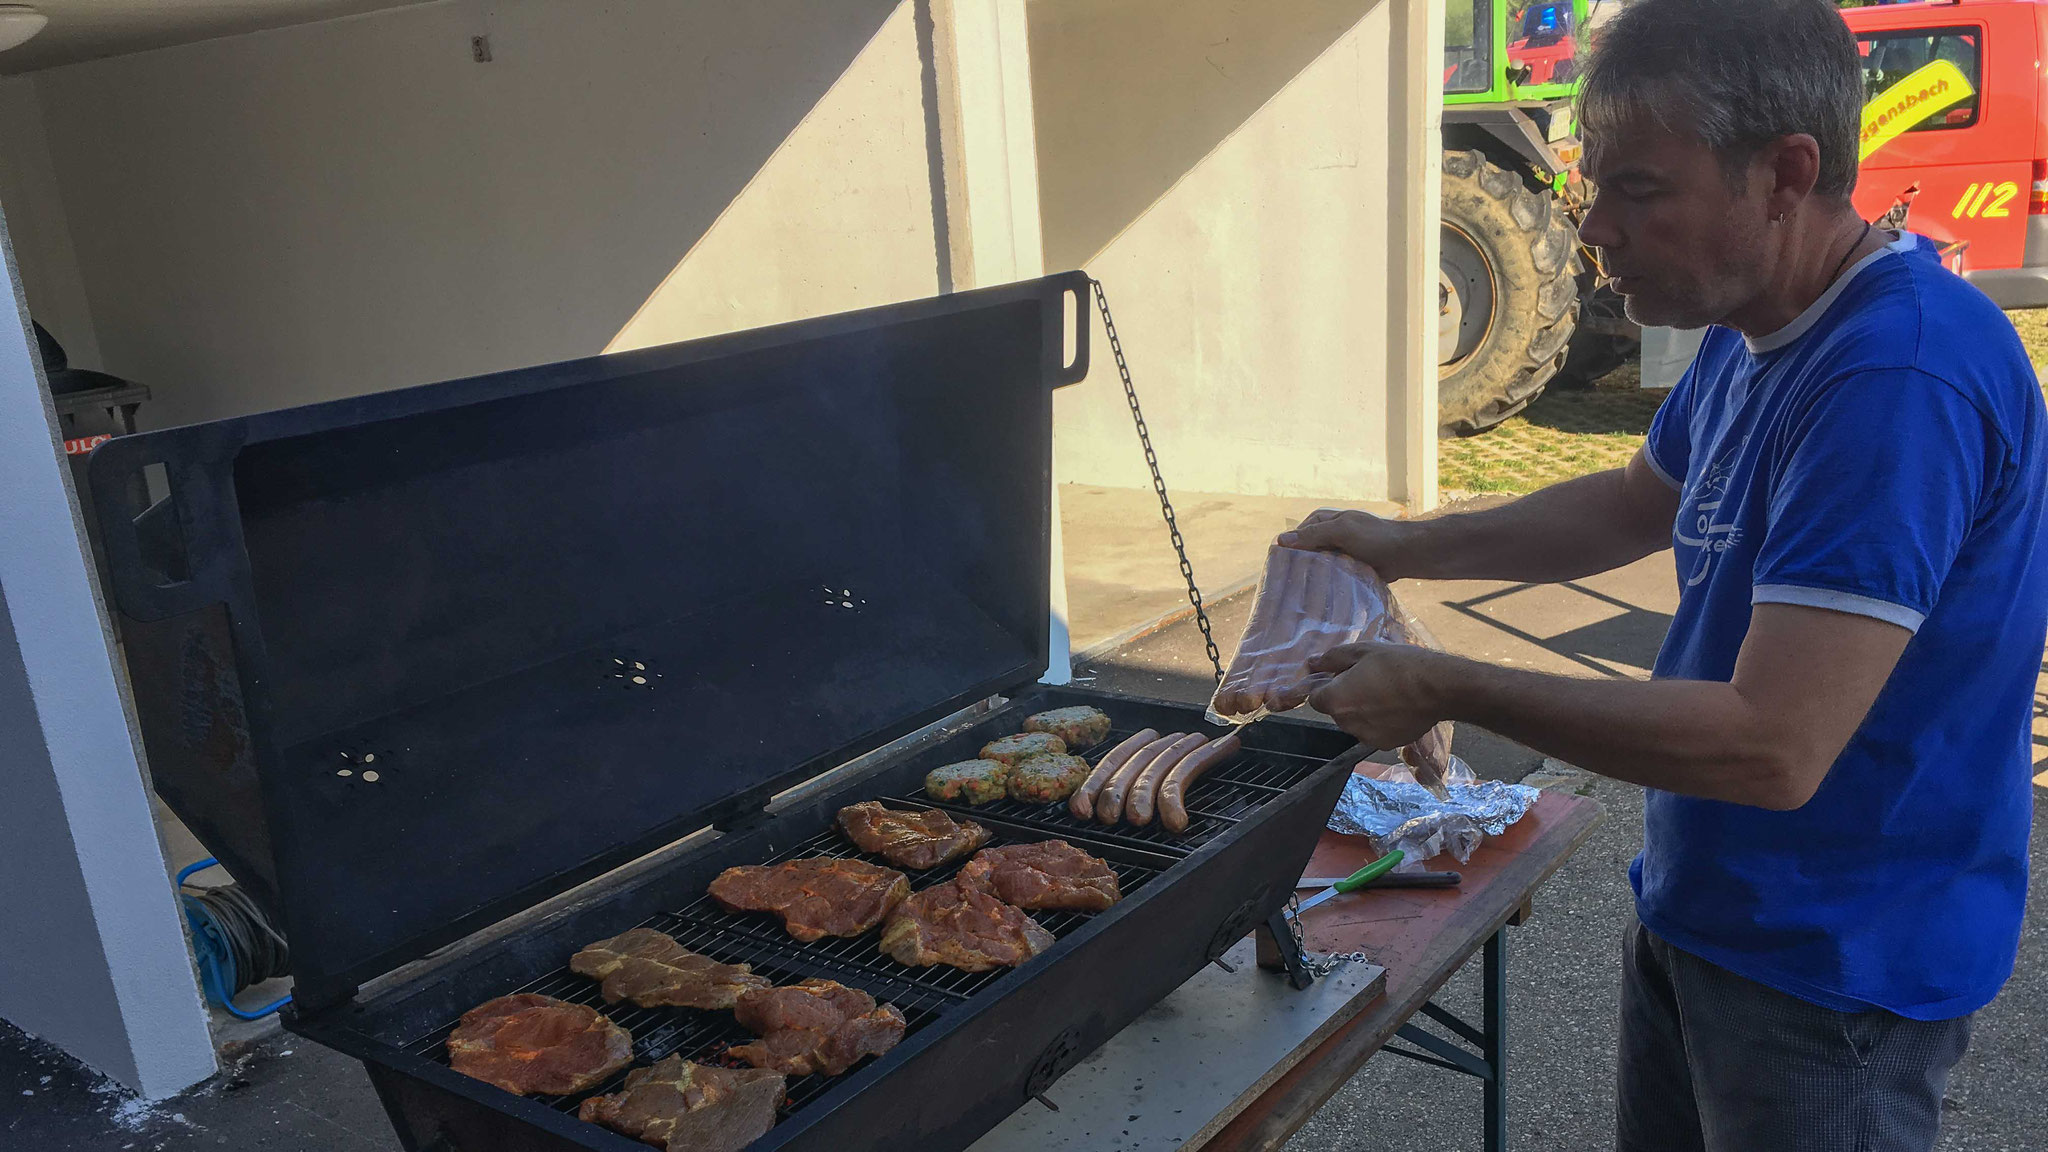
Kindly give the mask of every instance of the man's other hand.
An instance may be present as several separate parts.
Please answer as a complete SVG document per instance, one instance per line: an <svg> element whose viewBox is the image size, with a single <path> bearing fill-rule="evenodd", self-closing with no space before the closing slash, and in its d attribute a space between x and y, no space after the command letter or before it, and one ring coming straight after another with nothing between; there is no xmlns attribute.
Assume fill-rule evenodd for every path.
<svg viewBox="0 0 2048 1152"><path fill-rule="evenodd" d="M1404 522L1383 518L1361 510L1320 509L1307 517L1295 530L1281 534L1276 541L1282 546L1304 550L1341 552L1371 567L1385 580L1391 582L1404 576L1399 559L1411 527Z"/></svg>
<svg viewBox="0 0 2048 1152"><path fill-rule="evenodd" d="M1375 749L1399 748L1420 739L1442 718L1432 687L1430 672L1453 657L1408 645L1372 641L1339 646L1309 660L1311 672L1338 673L1337 678L1311 693L1308 702L1363 745Z"/></svg>

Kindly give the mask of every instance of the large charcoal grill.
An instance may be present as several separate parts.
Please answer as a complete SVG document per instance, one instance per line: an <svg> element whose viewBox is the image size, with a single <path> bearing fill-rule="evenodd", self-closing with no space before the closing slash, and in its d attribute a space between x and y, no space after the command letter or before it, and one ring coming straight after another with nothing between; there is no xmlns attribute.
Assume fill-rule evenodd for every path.
<svg viewBox="0 0 2048 1152"><path fill-rule="evenodd" d="M834 813L860 799L924 807L923 774L1017 728L1028 712L1085 702L1109 711L1120 731L1204 727L1196 708L1034 685L1046 662L1051 388L1086 374L1085 279L1072 275L749 333L120 439L100 448L91 471L145 739L159 792L288 928L298 992L289 1027L363 1060L407 1149L633 1149L641 1145L573 1117L581 1098L518 1098L449 1070L442 1042L463 1010L522 989L599 1006L596 985L565 970L576 948L640 924L784 982L823 975L898 1005L910 1024L903 1044L841 1077L794 1079L781 1121L756 1149L962 1148L1066 1070L1283 904L1357 753L1334 731L1278 719L1247 731L1245 754L1191 788L1187 834L1075 822L1061 806L1000 803L967 810L1003 843L1062 836L1112 864L1126 899L1102 915L1038 914L1059 943L1021 968L981 974L897 965L866 937L799 944L771 916L723 912L703 892L725 866L858 852L835 831ZM637 1066L676 1053L707 1060L747 1037L727 1013L617 1006L606 1011L635 1034ZM907 748L873 752L991 696L1007 702ZM137 508L135 473L162 463L170 496ZM910 876L916 889L951 878L958 863Z"/></svg>

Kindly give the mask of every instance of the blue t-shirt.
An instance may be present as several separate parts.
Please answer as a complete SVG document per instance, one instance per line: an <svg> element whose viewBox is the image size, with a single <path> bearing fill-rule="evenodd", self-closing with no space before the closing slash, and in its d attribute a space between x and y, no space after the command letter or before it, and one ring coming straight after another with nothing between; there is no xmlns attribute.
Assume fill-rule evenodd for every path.
<svg viewBox="0 0 2048 1152"><path fill-rule="evenodd" d="M2032 802L2030 722L2048 622L2048 542L2042 538L2048 423L2038 382L2011 323L1979 292L1941 266L1926 241L1909 234L1859 263L1791 325L1756 342L1717 326L1655 419L1645 451L1654 470L1683 494L1673 538L1681 601L1654 670L1657 677L1729 682L1755 603L1806 605L1875 617L1915 633L1876 703L1809 803L1789 813L1648 790L1643 851L1630 868L1641 922L1673 944L1757 982L1839 1011L1879 1008L1929 1021L1971 1013L1989 1003L2012 972L2024 905Z"/></svg>

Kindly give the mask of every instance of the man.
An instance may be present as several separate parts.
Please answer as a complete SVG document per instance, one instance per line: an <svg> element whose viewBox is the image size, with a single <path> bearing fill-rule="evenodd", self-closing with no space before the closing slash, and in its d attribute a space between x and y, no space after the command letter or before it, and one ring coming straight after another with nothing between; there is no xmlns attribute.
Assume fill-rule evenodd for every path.
<svg viewBox="0 0 2048 1152"><path fill-rule="evenodd" d="M1852 212L1862 86L1852 37L1827 0L1637 0L1608 25L1585 77L1580 116L1598 196L1583 225L1639 323L1711 328L1691 369L1663 405L1645 446L1626 468L1564 483L1499 508L1427 521L1385 522L1357 512L1317 513L1281 543L1351 553L1390 577L1574 580L1674 547L1681 601L1650 682L1590 681L1513 670L1405 647L1354 645L1321 658L1337 676L1311 702L1369 746L1399 747L1442 719L1470 721L1597 772L1646 787L1644 849L1630 870L1639 914L1624 947L1617 1144L1635 1150L1923 1150L1933 1147L1947 1075L1968 1044L1970 1020L2010 976L2022 916L2031 812L2029 718L2048 620L2048 546L2042 539L2048 424L2037 383L2011 325L1983 296L1941 267L1924 239L1875 231Z"/></svg>

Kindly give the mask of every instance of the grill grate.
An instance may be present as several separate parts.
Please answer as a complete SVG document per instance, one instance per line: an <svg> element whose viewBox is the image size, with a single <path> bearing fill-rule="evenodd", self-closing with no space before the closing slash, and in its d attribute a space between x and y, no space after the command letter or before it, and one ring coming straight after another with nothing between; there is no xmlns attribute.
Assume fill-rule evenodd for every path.
<svg viewBox="0 0 2048 1152"><path fill-rule="evenodd" d="M631 1070L653 1064L675 1053L700 1062L714 1062L726 1048L755 1038L727 1012L679 1008L640 1008L627 1003L607 1006L601 999L598 982L575 974L565 966L511 991L538 994L595 1008L634 1035L634 1063L591 1090L573 1095L529 1097L558 1111L574 1114L585 1098L619 1091ZM931 991L892 987L847 973L809 970L763 943L698 929L692 934L671 931L684 946L725 963L745 963L780 986L814 975L837 978L899 1008L906 1015L906 1037L937 1018L952 999ZM840 1078L817 1075L790 1079L780 1115L785 1116L827 1091ZM404 1046L411 1054L447 1065L446 1040L458 1021L450 1020ZM640 925L670 930L662 916Z"/></svg>
<svg viewBox="0 0 2048 1152"><path fill-rule="evenodd" d="M1122 824L1111 826L1074 819L1064 803L1034 804L1005 799L978 806L930 800L922 795L890 798L892 803L936 806L975 817L1012 822L1074 839L1182 857L1228 830L1310 775L1326 761L1304 756L1246 748L1231 762L1207 773L1190 787L1185 798L1190 820L1188 831L1175 835L1156 821L1142 829ZM1132 733L1121 730L1080 754L1093 764Z"/></svg>
<svg viewBox="0 0 2048 1152"><path fill-rule="evenodd" d="M907 1017L906 1038L959 1002L1006 976L1011 968L973 974L941 965L923 969L904 966L878 951L879 928L851 938L829 938L807 944L790 937L771 913L726 912L706 895L675 912L658 914L637 925L666 932L687 948L726 963L747 963L780 986L811 976L834 979L896 1005ZM535 993L596 1008L634 1035L635 1063L594 1089L576 1095L531 1098L571 1115L585 1098L619 1090L628 1072L680 1052L686 1059L711 1060L728 1047L754 1039L729 1012L603 1004L597 982L571 972L566 965L510 992ZM835 825L763 862L771 864L800 858L825 856L886 862L861 852L840 835ZM792 1079L781 1114L785 1116L827 1091L840 1078L817 1075ZM413 1055L447 1064L446 1040L458 1021L450 1020L403 1045ZM1162 867L1109 859L1126 897L1159 874ZM1057 938L1089 921L1090 913L1038 912L1030 915ZM964 866L964 858L927 871L904 870L916 891L946 882ZM1035 838L1004 836L1000 827L991 829L990 846Z"/></svg>
<svg viewBox="0 0 2048 1152"><path fill-rule="evenodd" d="M861 972L951 996L970 996L1010 973L1008 967L975 974L941 965L921 969L904 966L878 950L879 929L855 937L827 938L807 944L792 939L783 928L779 918L769 913L729 912L705 895L666 919L680 926L697 926L723 933L772 941L809 959L844 970ZM861 852L832 827L764 862L773 864L795 859L825 857L863 859L887 865L881 858ZM1106 859L1126 898L1161 871L1158 867ZM964 867L965 858L923 871L900 869L909 877L914 892L948 882ZM1089 920L1090 914L1067 912L1030 912L1031 917L1058 938ZM988 847L1017 842L1021 838L1004 836L1002 828L992 827ZM901 807L923 807L915 800L902 802Z"/></svg>

